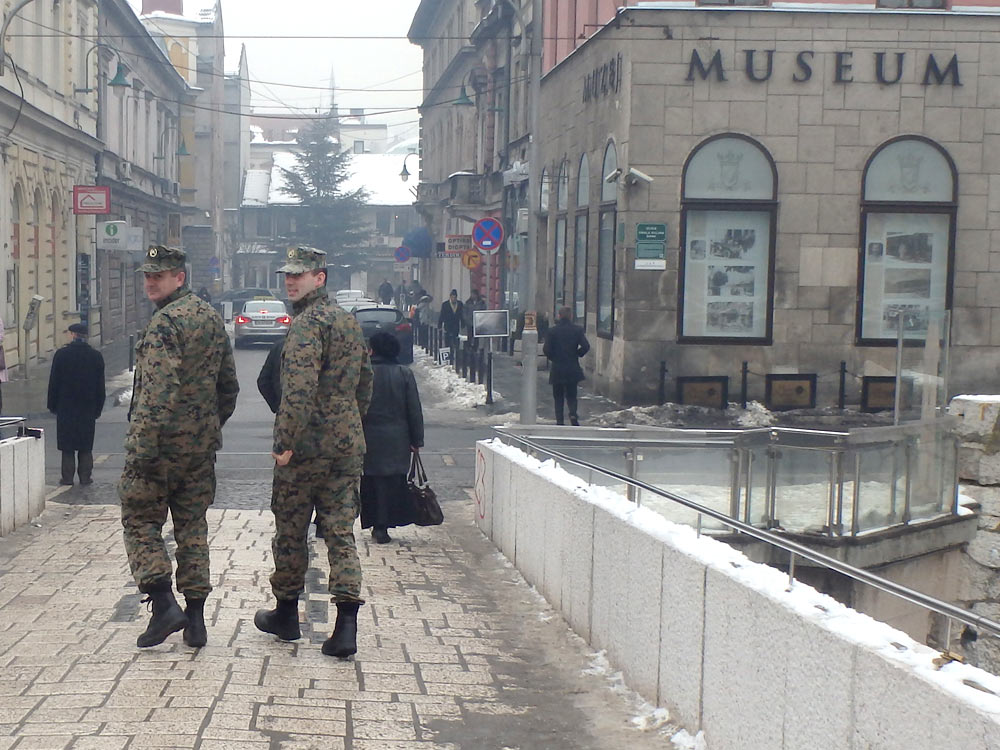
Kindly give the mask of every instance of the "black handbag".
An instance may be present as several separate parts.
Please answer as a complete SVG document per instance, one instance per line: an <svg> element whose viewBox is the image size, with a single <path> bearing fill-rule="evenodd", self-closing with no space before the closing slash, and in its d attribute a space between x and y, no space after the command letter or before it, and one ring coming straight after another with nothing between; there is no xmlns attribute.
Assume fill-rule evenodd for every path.
<svg viewBox="0 0 1000 750"><path fill-rule="evenodd" d="M419 453L412 453L410 467L407 477L407 493L414 510L414 524L421 526L430 526L443 524L444 519L443 512L436 498L436 494L427 483L427 477L420 458Z"/></svg>

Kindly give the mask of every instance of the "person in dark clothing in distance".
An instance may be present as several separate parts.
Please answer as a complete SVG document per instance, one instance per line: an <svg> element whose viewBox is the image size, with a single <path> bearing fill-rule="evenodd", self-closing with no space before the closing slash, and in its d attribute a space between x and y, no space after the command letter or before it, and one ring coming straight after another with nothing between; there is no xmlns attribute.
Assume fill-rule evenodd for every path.
<svg viewBox="0 0 1000 750"><path fill-rule="evenodd" d="M281 364L281 355L284 344L284 337L273 344L262 367L257 379L257 387L273 414L277 413L281 398L280 370Z"/></svg>
<svg viewBox="0 0 1000 750"><path fill-rule="evenodd" d="M438 321L438 327L444 330L446 346L456 346L464 315L464 305L458 298L457 290L452 289L447 300L442 304Z"/></svg>
<svg viewBox="0 0 1000 750"><path fill-rule="evenodd" d="M69 327L70 342L53 355L47 394L47 409L57 416L57 446L62 455L60 485L72 485L77 471L82 485L92 484L93 448L96 421L101 415L105 400L105 366L102 354L87 343L88 326L76 322Z"/></svg>
<svg viewBox="0 0 1000 750"><path fill-rule="evenodd" d="M392 284L387 279L383 279L383 281L379 287L377 292L380 299L383 304L391 304L392 302L394 290Z"/></svg>
<svg viewBox="0 0 1000 750"><path fill-rule="evenodd" d="M417 453L424 441L424 427L421 404L415 378L408 367L398 364L399 342L390 334L381 331L370 338L374 377L372 399L367 413L362 421L367 446L360 488L362 529L372 527L372 537L379 545L392 541L386 529L414 523L414 512L408 498L406 478L412 453Z"/></svg>
<svg viewBox="0 0 1000 750"><path fill-rule="evenodd" d="M549 378L555 402L555 413L557 424L564 425L564 400L568 408L571 425L579 425L577 409L577 384L584 379L584 374L579 362L580 358L589 352L590 346L582 327L572 322L573 313L571 307L561 307L558 312L557 324L547 331L543 351L551 366Z"/></svg>

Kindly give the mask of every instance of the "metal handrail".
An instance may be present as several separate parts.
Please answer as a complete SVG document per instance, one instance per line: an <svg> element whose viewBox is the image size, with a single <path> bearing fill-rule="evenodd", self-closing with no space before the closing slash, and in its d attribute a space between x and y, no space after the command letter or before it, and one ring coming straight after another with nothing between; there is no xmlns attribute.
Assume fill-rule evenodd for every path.
<svg viewBox="0 0 1000 750"><path fill-rule="evenodd" d="M10 416L8 417L0 417L0 428L10 427L16 425L26 422L27 417L18 417Z"/></svg>
<svg viewBox="0 0 1000 750"><path fill-rule="evenodd" d="M790 585L794 578L795 555L829 569L943 616L980 629L995 637L1000 637L1000 623L891 581L818 552L768 531L760 529L681 496L619 473L547 448L527 438L508 432L503 428L493 428L501 436L558 459L608 476L626 484L668 499L700 514L708 516L741 533L784 550L790 554Z"/></svg>

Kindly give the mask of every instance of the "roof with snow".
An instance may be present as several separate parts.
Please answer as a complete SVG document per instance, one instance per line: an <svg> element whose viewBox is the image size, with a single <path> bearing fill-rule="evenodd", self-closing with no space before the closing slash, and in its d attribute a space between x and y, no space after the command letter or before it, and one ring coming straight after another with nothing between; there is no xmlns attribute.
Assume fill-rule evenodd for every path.
<svg viewBox="0 0 1000 750"><path fill-rule="evenodd" d="M352 175L342 186L347 193L362 187L369 192L368 205L379 206L394 206L411 205L415 199L410 189L413 183L404 183L399 176L402 169L402 160L399 154L353 154L348 168ZM296 198L283 192L286 182L282 169L292 169L295 165L295 154L291 152L274 152L273 157L273 167L271 171L267 199L267 205L294 205L299 202ZM419 157L407 169L413 174L419 167ZM248 205L245 190L244 205ZM251 180L248 171L247 187Z"/></svg>

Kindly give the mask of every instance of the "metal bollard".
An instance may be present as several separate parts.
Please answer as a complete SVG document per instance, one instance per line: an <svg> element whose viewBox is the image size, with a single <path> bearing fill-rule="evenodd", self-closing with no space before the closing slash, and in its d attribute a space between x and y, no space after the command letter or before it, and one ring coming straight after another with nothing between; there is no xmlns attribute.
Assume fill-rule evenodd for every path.
<svg viewBox="0 0 1000 750"><path fill-rule="evenodd" d="M477 380L480 385L484 384L486 379L485 368L486 370L486 354L484 349L480 348L478 354L479 354L478 361L478 376Z"/></svg>
<svg viewBox="0 0 1000 750"><path fill-rule="evenodd" d="M477 375L477 367L476 350L466 350L466 356L468 360L468 375L467 379L469 383L475 383Z"/></svg>
<svg viewBox="0 0 1000 750"><path fill-rule="evenodd" d="M486 404L493 404L493 353L489 352L487 356L486 375Z"/></svg>
<svg viewBox="0 0 1000 750"><path fill-rule="evenodd" d="M667 369L665 361L661 361L659 369L658 400L658 404L662 405L666 403L666 381Z"/></svg>
<svg viewBox="0 0 1000 750"><path fill-rule="evenodd" d="M459 346L458 349L460 361L460 374L463 379L467 379L468 371L467 352L463 347Z"/></svg>
<svg viewBox="0 0 1000 750"><path fill-rule="evenodd" d="M741 406L745 409L747 405L748 375L748 362L743 360L741 370Z"/></svg>
<svg viewBox="0 0 1000 750"><path fill-rule="evenodd" d="M840 361L839 384L838 407L841 411L845 408L846 394L846 383L847 365L846 361Z"/></svg>
<svg viewBox="0 0 1000 750"><path fill-rule="evenodd" d="M129 338L129 372L133 372L135 363L135 335L130 333Z"/></svg>

